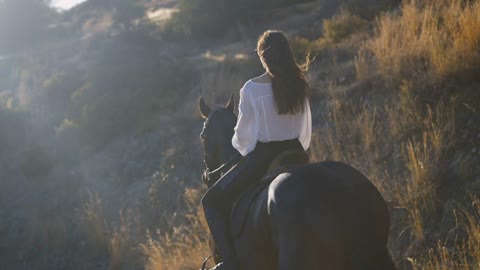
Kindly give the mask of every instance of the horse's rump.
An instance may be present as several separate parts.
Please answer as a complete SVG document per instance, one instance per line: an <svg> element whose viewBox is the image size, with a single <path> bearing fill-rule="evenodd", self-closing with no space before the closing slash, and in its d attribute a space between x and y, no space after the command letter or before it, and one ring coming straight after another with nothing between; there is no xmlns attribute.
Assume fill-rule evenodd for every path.
<svg viewBox="0 0 480 270"><path fill-rule="evenodd" d="M386 248L389 224L388 210L382 197L376 188L362 174L352 167L340 162L324 162L297 166L275 177L271 183L256 187L241 198L232 214L232 227L237 244L237 249L242 249L243 261L247 263L242 269L257 269L261 264L262 269L354 269L379 269L388 270L395 269ZM268 242L277 253L266 252L256 253L255 257L261 255L264 259L247 259L253 257L249 250L267 250L261 242Z"/></svg>

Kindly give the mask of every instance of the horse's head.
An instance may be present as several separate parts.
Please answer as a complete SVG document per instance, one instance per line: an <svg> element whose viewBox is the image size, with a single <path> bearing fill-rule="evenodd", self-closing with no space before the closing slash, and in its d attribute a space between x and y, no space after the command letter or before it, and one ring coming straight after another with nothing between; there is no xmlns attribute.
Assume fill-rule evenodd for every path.
<svg viewBox="0 0 480 270"><path fill-rule="evenodd" d="M224 171L217 169L234 155L238 152L233 147L231 141L233 135L237 117L234 113L234 105L233 94L225 106L219 106L212 108L206 104L203 98L200 98L199 105L200 112L205 120L203 128L200 136L204 149L204 159L206 170L202 177L205 184L209 187L213 185L220 177ZM215 171L217 173L211 173Z"/></svg>

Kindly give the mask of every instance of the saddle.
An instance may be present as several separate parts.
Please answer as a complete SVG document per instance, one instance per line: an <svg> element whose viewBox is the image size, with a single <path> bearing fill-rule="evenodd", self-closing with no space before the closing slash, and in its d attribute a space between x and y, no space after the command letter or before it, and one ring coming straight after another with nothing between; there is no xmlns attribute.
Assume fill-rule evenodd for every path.
<svg viewBox="0 0 480 270"><path fill-rule="evenodd" d="M257 184L250 188L236 199L232 207L230 220L231 224L231 231L233 235L237 237L241 235L249 215L252 204L264 189L268 188L271 182L279 175L288 171L296 166L309 163L309 158L306 152L302 150L292 149L293 150L288 150L281 153L271 162L266 172Z"/></svg>

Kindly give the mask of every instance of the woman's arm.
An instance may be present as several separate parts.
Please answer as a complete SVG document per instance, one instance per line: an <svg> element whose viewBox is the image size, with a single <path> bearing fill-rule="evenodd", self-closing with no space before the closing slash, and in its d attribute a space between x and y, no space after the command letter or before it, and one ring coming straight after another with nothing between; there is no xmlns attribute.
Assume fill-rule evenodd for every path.
<svg viewBox="0 0 480 270"><path fill-rule="evenodd" d="M240 91L239 111L237 123L235 127L235 131L234 135L232 139L232 145L240 152L242 156L245 156L252 151L255 147L257 142L257 138L258 128L254 108L248 93L247 89L248 85L246 84Z"/></svg>

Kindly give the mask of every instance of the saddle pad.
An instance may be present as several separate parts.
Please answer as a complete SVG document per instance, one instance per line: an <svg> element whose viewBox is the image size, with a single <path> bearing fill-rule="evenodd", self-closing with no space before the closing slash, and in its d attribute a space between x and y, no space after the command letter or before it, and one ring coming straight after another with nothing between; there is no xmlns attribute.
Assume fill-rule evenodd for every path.
<svg viewBox="0 0 480 270"><path fill-rule="evenodd" d="M235 237L239 237L242 233L249 214L252 203L262 191L266 188L268 188L270 183L274 178L269 181L262 181L261 184L255 186L251 188L246 192L234 203L234 207L232 208L230 221L231 227L231 231Z"/></svg>

